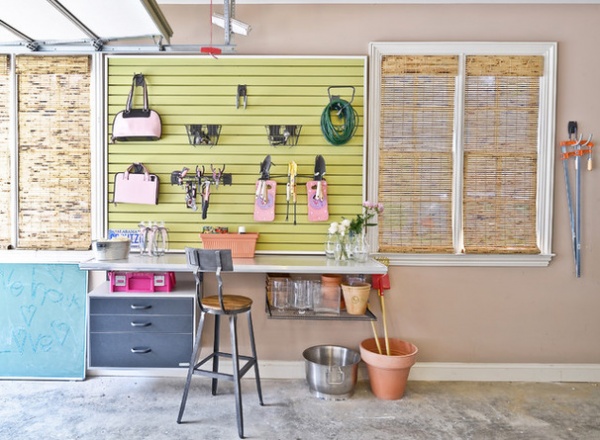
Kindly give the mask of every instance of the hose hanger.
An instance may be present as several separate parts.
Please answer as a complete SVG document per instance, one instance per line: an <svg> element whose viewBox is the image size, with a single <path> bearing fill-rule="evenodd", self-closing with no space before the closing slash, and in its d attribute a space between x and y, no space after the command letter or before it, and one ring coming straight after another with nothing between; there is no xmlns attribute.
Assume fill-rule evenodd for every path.
<svg viewBox="0 0 600 440"><path fill-rule="evenodd" d="M348 142L354 135L357 129L359 120L357 112L351 105L354 99L355 93L355 86L330 86L328 89L329 103L325 108L321 117L321 129L324 136L329 143L333 145L342 145ZM350 101L343 100L340 96L331 94L331 89L341 88L352 89L352 93ZM332 119L332 113L335 115L336 124Z"/></svg>

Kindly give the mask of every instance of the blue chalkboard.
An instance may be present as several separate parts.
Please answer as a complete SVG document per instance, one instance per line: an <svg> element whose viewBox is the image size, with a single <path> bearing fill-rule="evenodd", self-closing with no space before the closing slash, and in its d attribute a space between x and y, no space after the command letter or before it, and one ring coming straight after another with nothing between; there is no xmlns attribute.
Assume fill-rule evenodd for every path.
<svg viewBox="0 0 600 440"><path fill-rule="evenodd" d="M0 377L21 378L44 378L81 379L85 378L86 309L87 273L74 264L0 264Z"/></svg>

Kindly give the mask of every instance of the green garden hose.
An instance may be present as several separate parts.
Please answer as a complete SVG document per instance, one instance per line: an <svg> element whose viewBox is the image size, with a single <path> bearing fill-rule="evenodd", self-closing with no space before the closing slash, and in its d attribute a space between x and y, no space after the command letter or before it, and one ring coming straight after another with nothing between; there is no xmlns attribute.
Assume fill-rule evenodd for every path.
<svg viewBox="0 0 600 440"><path fill-rule="evenodd" d="M324 136L329 143L333 145L342 145L346 143L352 138L356 131L358 124L358 115L350 103L342 99L334 98L330 102L325 108L321 117L321 129ZM335 125L332 121L331 117L332 112L336 113L337 117L341 124Z"/></svg>

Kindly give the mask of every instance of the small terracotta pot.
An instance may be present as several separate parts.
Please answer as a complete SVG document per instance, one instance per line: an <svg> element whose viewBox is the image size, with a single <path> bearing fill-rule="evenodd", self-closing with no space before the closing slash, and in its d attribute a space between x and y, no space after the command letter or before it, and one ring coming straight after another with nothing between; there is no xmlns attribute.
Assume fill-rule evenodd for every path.
<svg viewBox="0 0 600 440"><path fill-rule="evenodd" d="M333 285L337 286L341 284L342 280L342 276L341 275L333 274L322 274L321 277L321 281L322 285Z"/></svg>
<svg viewBox="0 0 600 440"><path fill-rule="evenodd" d="M342 290L347 313L349 314L356 315L361 315L366 312L368 300L371 288L370 283L357 283L350 285L346 284L342 284Z"/></svg>
<svg viewBox="0 0 600 440"><path fill-rule="evenodd" d="M376 397L383 400L396 400L403 397L411 366L414 365L418 351L417 347L411 343L395 338L389 338L391 355L379 354L374 337L361 342L360 347L361 358L366 363L368 372L371 390ZM380 345L385 351L385 338L379 338Z"/></svg>

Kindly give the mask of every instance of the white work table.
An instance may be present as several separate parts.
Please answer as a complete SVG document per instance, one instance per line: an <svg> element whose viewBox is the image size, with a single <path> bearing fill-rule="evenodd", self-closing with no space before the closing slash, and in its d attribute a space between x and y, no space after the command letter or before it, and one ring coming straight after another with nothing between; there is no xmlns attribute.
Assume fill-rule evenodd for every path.
<svg viewBox="0 0 600 440"><path fill-rule="evenodd" d="M292 273L315 274L334 273L343 275L360 274L387 274L387 266L373 259L369 259L365 262L347 261L337 261L316 255L256 255L252 258L233 258L234 272L241 273ZM166 271L177 272L191 272L192 270L187 264L185 254L168 254L159 257L143 256L131 253L127 259L119 260L107 260L101 261L93 259L79 263L80 269L95 271L162 272Z"/></svg>

